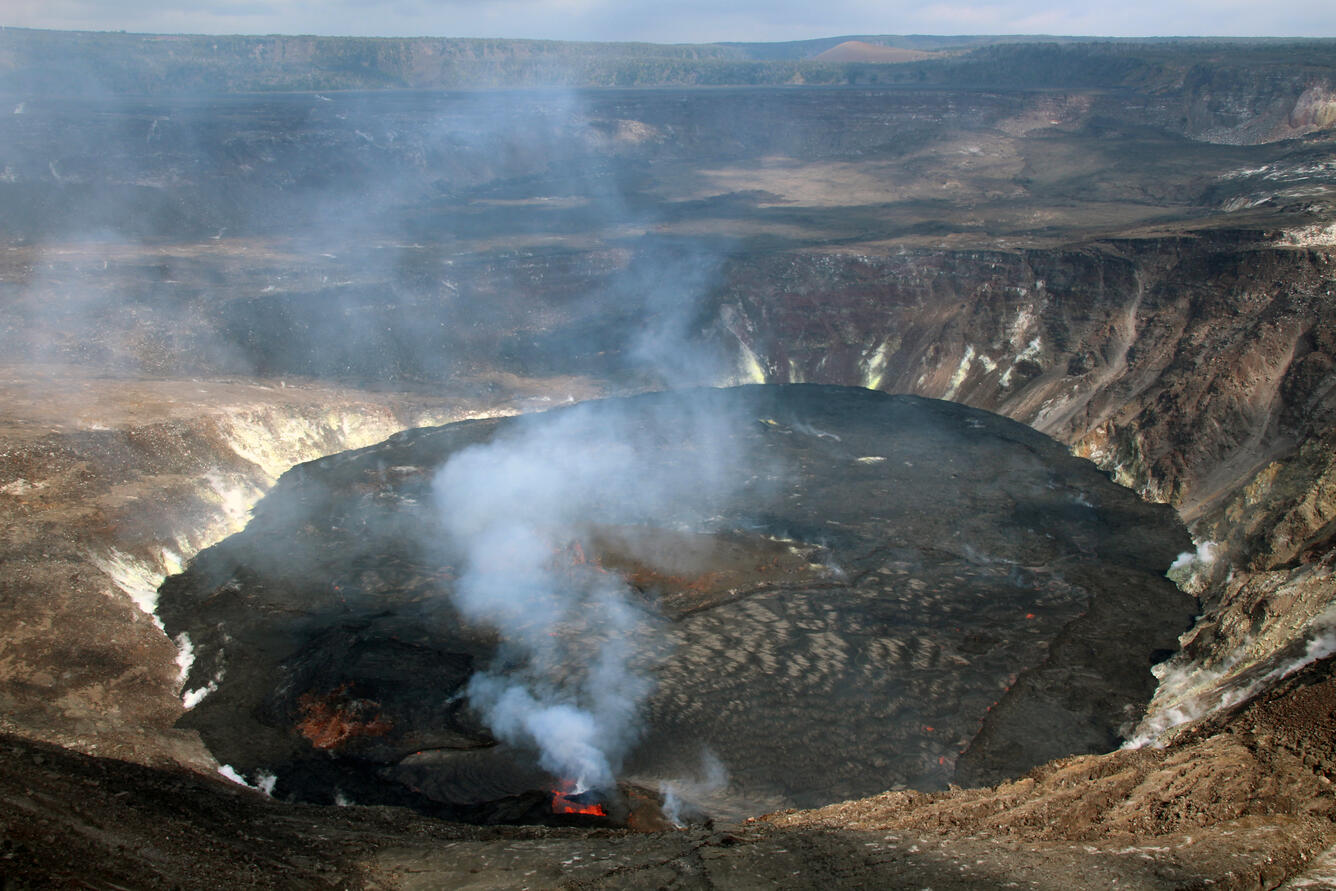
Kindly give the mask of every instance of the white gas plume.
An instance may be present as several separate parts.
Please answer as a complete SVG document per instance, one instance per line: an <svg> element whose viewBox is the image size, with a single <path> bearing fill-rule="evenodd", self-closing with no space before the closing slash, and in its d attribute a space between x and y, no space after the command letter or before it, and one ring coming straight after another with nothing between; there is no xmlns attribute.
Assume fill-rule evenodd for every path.
<svg viewBox="0 0 1336 891"><path fill-rule="evenodd" d="M1162 673L1161 688L1182 690L1173 706L1153 711L1145 717L1122 748L1160 747L1172 739L1175 731L1191 722L1225 710L1246 701L1307 666L1336 653L1336 607L1332 607L1315 617L1304 632L1304 651L1282 651L1259 665L1242 670L1238 667L1241 652L1214 669L1198 668L1189 663L1178 664L1168 663Z"/></svg>
<svg viewBox="0 0 1336 891"><path fill-rule="evenodd" d="M711 751L703 749L699 776L675 779L661 783L659 791L662 796L662 810L666 819L676 826L681 827L692 813L699 811L701 802L712 794L724 788L728 781L727 771L722 761Z"/></svg>
<svg viewBox="0 0 1336 891"><path fill-rule="evenodd" d="M443 528L444 548L460 566L454 602L463 619L498 632L497 662L473 677L467 688L468 700L501 740L536 751L542 768L583 788L608 788L640 730L639 709L653 688L649 653L663 650L648 643L660 622L651 607L616 574L605 570L584 554L596 527L661 525L665 519L700 529L729 493L730 481L738 477L736 460L728 453L727 421L684 408L684 402L666 394L647 412L626 413L626 402L598 403L526 418L488 444L461 451L444 465L435 479L435 497ZM665 461L662 444L686 441L690 444Z"/></svg>

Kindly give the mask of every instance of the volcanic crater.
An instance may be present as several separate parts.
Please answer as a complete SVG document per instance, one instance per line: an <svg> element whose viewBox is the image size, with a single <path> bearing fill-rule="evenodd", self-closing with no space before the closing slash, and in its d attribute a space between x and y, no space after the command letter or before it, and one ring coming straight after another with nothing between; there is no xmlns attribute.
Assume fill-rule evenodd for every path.
<svg viewBox="0 0 1336 891"><path fill-rule="evenodd" d="M131 887L834 887L1249 888L1336 882L1336 656L1336 276L1336 42L891 40L940 55L904 63L803 61L841 42L667 48L308 38L148 38L0 29L0 143L0 561L0 884ZM650 396L496 420L602 396L742 382L775 386ZM567 748L534 731L539 715L591 730ZM691 821L843 799L871 797L724 825ZM521 600L508 618L475 594L547 591ZM564 748L590 757L565 767L550 757Z"/></svg>
<svg viewBox="0 0 1336 891"><path fill-rule="evenodd" d="M538 742L494 732L469 695L475 672L539 673L546 697L597 713L599 694L581 674L608 646L628 646L624 669L649 679L624 741L600 741L631 788L697 787L699 813L736 818L783 807L820 805L900 787L930 790L1015 776L1055 756L1106 751L1135 723L1154 689L1151 665L1168 655L1198 608L1163 575L1190 540L1169 508L1147 504L1048 438L1010 420L952 403L823 385L759 385L666 393L595 402L517 419L472 421L402 433L378 445L301 465L283 476L244 531L205 551L162 586L159 611L171 635L187 634L196 657L186 687L208 693L180 721L199 732L219 760L282 799L316 802L394 803L479 822L553 821L551 789L564 779L538 769ZM697 488L648 501L612 466L609 483L543 533L549 601L567 588L614 583L635 617L621 636L605 627L607 604L577 598L545 632L562 658L536 670L516 648L517 631L479 620L457 604L461 576L479 572L439 512L449 507L450 460L502 443L545 441L606 462L609 430L628 431L636 466ZM702 761L722 764L728 779L704 790ZM569 456L535 471L560 475Z"/></svg>

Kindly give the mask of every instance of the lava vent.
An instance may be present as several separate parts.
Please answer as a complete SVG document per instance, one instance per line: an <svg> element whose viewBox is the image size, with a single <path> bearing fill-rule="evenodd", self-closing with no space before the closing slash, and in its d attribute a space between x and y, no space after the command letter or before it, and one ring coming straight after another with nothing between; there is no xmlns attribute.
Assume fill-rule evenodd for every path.
<svg viewBox="0 0 1336 891"><path fill-rule="evenodd" d="M481 420L405 432L382 444L295 467L262 502L247 530L204 552L162 587L159 612L171 635L187 634L196 654L186 685L196 703L180 722L199 731L218 758L254 782L271 777L276 797L317 802L396 803L474 821L627 822L645 800L683 820L690 809L729 816L786 806L814 806L902 786L933 789L1012 776L1056 756L1114 748L1153 692L1151 666L1174 648L1196 605L1162 576L1190 539L1167 507L1146 504L1053 441L1017 423L956 404L850 388L792 385L686 391L595 402L518 418Z"/></svg>

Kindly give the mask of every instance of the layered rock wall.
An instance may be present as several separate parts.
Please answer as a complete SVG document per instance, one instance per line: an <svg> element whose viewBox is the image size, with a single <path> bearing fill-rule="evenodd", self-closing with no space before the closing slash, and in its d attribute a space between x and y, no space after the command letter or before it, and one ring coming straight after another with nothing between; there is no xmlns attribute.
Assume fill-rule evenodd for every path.
<svg viewBox="0 0 1336 891"><path fill-rule="evenodd" d="M83 380L66 377L59 390L23 409L24 396L41 393L40 384L9 378L0 387L8 409L0 463L0 541L7 569L0 579L0 618L7 630L0 653L0 731L19 732L84 751L148 763L175 762L204 767L212 761L194 736L169 729L182 712L181 692L193 649L187 638L168 639L156 615L157 588L167 574L179 572L195 552L245 527L251 507L292 464L379 441L406 427L453 419L459 410L429 399L413 400L339 389L286 390L254 385ZM68 416L73 400L81 404L79 424L51 423L54 417Z"/></svg>
<svg viewBox="0 0 1336 891"><path fill-rule="evenodd" d="M1189 522L1198 542L1212 544L1181 566L1183 583L1203 596L1207 615L1187 644L1191 665L1233 671L1268 656L1322 624L1336 588L1330 574L1336 513L1333 418L1336 413L1336 322L1331 313L1336 272L1330 244L1289 244L1266 233L1226 232L1195 237L1112 242L1071 249L1016 251L813 252L754 258L731 267L720 316L756 372L768 380L848 383L960 401L1015 418L1057 438L1151 500L1171 503Z"/></svg>

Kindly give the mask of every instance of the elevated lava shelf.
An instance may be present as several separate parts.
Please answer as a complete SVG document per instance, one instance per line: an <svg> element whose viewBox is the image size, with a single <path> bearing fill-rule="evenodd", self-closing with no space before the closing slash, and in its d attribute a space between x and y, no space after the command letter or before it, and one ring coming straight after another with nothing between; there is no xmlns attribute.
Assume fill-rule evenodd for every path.
<svg viewBox="0 0 1336 891"><path fill-rule="evenodd" d="M278 797L320 802L398 803L483 822L550 819L553 782L527 750L499 742L462 693L475 671L494 666L505 648L493 630L464 622L454 604L461 564L443 529L432 482L445 461L469 446L523 433L542 437L547 425L631 423L652 467L683 468L708 448L732 455L724 500L707 515L660 504L654 516L588 516L574 521L553 564L592 567L625 581L644 620L634 661L657 682L641 710L642 728L620 771L627 792L699 772L704 749L723 761L729 781L704 804L712 813L735 814L864 796L899 785L927 789L999 779L1064 754L1110 750L1153 692L1152 664L1167 655L1194 615L1195 603L1162 577L1169 563L1191 543L1167 506L1148 505L1054 442L1020 424L956 404L850 388L789 384L657 394L587 404L523 418L482 420L406 432L376 446L295 467L262 502L247 530L208 550L161 588L160 613L171 635L188 634L196 653L187 688L215 687L180 723L198 729L219 759L250 778L272 773ZM597 615L580 627L550 633L598 637Z"/></svg>

